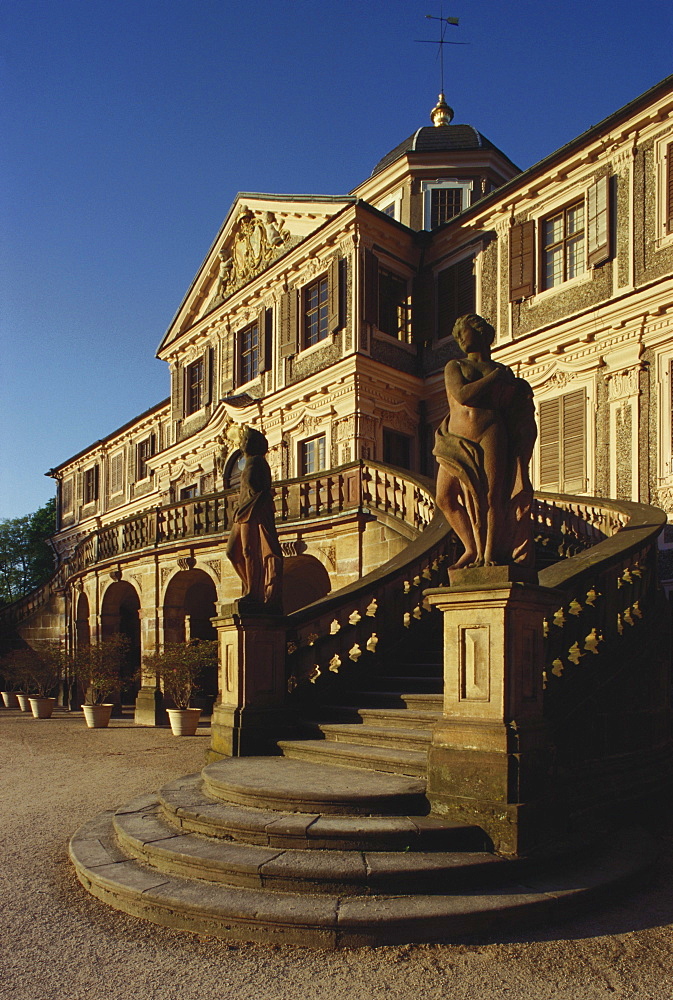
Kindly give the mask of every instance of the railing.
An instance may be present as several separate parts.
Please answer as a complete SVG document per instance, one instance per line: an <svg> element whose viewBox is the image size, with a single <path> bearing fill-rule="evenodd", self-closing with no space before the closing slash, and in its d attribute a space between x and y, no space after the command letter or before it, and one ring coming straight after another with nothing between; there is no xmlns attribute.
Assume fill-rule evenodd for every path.
<svg viewBox="0 0 673 1000"><path fill-rule="evenodd" d="M29 617L46 606L51 601L52 597L62 591L67 579L67 568L64 564L59 567L48 581L27 595L0 609L0 627L10 628Z"/></svg>
<svg viewBox="0 0 673 1000"><path fill-rule="evenodd" d="M548 674L560 671L561 644L565 657L590 656L607 633L628 627L639 615L639 594L644 587L650 592L656 581L656 538L666 518L663 512L642 505L538 493L535 498L532 516L538 547L547 545L558 562L540 571L540 585L559 589L559 613L545 628L548 636ZM335 674L346 675L347 683L357 682L367 670L379 672L409 637L413 649L414 635L431 616L438 621L438 614L423 601L424 589L448 585L448 568L456 557L455 540L442 516L437 514L421 535L382 568L343 589L289 615L287 670L289 691L309 683L328 690ZM560 641L561 620L573 623ZM619 591L627 582L632 591ZM427 634L415 647L427 641ZM407 486L414 480L408 475Z"/></svg>

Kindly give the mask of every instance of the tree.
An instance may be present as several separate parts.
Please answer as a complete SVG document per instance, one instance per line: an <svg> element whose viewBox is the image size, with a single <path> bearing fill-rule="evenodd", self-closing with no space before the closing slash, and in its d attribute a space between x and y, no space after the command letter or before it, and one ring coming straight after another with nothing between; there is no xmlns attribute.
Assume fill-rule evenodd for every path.
<svg viewBox="0 0 673 1000"><path fill-rule="evenodd" d="M51 499L34 513L20 517L0 520L0 606L11 603L29 593L47 580L54 570L54 554L46 540L56 531L55 500Z"/></svg>

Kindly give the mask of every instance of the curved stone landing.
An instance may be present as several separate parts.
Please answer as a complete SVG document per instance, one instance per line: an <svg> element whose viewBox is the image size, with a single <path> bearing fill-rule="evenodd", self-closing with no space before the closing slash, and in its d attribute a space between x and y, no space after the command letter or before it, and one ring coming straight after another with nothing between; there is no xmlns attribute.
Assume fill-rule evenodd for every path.
<svg viewBox="0 0 673 1000"><path fill-rule="evenodd" d="M236 758L209 765L202 773L171 782L156 794L142 796L115 812L102 813L72 836L69 852L81 882L92 894L119 909L161 924L236 940L281 942L325 948L421 941L507 931L531 921L546 920L577 909L580 904L634 876L656 857L654 841L641 831L621 833L599 854L586 855L579 861L545 866L503 860L486 851L481 830L426 815L423 781L386 774L365 773L277 758Z"/></svg>

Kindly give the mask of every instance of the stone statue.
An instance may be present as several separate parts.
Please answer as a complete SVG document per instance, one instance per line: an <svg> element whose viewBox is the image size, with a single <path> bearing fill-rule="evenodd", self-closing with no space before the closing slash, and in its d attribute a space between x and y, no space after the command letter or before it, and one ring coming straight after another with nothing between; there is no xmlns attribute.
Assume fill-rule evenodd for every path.
<svg viewBox="0 0 673 1000"><path fill-rule="evenodd" d="M466 550L451 569L479 566L518 564L533 567L534 547L530 514L533 492L528 469L537 432L531 388L526 381L515 376L510 368L491 359L490 348L495 336L494 328L480 316L470 314L458 318L453 329L453 336L466 357L449 361L445 368L445 383L450 412L436 431L434 453L439 463L436 502Z"/></svg>
<svg viewBox="0 0 673 1000"><path fill-rule="evenodd" d="M243 593L239 603L239 609L271 613L282 613L282 553L275 525L271 473L265 456L268 449L267 438L253 427L231 427L230 436L245 455L245 464L241 475L239 501L234 513L234 521L227 545L226 554L243 584Z"/></svg>

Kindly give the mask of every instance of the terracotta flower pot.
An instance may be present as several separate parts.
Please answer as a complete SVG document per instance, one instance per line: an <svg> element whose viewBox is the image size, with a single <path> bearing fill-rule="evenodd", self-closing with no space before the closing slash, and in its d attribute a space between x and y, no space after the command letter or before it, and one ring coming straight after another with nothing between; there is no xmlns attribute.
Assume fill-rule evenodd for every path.
<svg viewBox="0 0 673 1000"><path fill-rule="evenodd" d="M20 709L25 712L31 711L30 701L28 696L18 692L17 697Z"/></svg>
<svg viewBox="0 0 673 1000"><path fill-rule="evenodd" d="M19 709L19 704L16 693L7 691L2 691L1 695L6 708L11 709Z"/></svg>
<svg viewBox="0 0 673 1000"><path fill-rule="evenodd" d="M89 704L81 705L86 723L89 728L104 728L108 727L112 710L114 706L109 703L91 705Z"/></svg>
<svg viewBox="0 0 673 1000"><path fill-rule="evenodd" d="M189 708L185 709L167 709L172 731L175 736L192 736L196 734L199 720L201 713L201 709L197 708Z"/></svg>
<svg viewBox="0 0 673 1000"><path fill-rule="evenodd" d="M47 719L51 718L55 704L56 699L52 697L30 697L29 700L32 713L34 718L39 719Z"/></svg>

